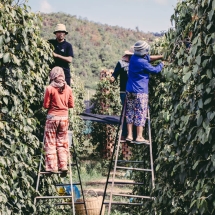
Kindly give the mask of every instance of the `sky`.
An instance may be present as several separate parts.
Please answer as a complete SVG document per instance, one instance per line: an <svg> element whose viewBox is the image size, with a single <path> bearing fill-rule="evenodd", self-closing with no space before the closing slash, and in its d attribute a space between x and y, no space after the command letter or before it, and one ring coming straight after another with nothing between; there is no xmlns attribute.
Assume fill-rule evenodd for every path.
<svg viewBox="0 0 215 215"><path fill-rule="evenodd" d="M139 30L145 32L158 32L165 31L172 27L170 20L171 15L174 13L174 9L176 5L178 0L28 0L27 6L28 4L33 12L45 12L43 13L62 12L73 16L75 15L79 18L86 18L87 20L103 24L107 24L113 26L118 26L126 28L135 29L137 26Z"/></svg>

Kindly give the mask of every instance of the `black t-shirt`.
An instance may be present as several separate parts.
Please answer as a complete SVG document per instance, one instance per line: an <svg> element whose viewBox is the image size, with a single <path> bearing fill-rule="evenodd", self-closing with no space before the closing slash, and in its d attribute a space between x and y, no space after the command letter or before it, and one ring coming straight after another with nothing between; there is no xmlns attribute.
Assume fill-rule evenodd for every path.
<svg viewBox="0 0 215 215"><path fill-rule="evenodd" d="M55 49L54 50L55 53L60 55L63 56L67 57L69 56L74 57L73 52L73 50L72 45L65 40L64 41L60 43L55 39L52 39L47 41L53 45ZM65 73L65 77L70 77L70 70L69 63L65 61L58 58L54 58L55 62L51 67L52 68L56 66L62 67Z"/></svg>
<svg viewBox="0 0 215 215"><path fill-rule="evenodd" d="M118 61L118 62L114 70L114 74L113 72L112 77L113 75L116 80L117 78L120 74L120 91L126 91L126 86L128 78L128 69L129 63L125 61L122 60Z"/></svg>

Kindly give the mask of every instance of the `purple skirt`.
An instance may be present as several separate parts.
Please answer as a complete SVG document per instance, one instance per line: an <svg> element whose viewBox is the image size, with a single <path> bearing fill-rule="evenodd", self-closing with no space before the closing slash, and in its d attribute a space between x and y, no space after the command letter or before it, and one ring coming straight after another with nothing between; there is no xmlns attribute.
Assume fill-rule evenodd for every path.
<svg viewBox="0 0 215 215"><path fill-rule="evenodd" d="M142 93L132 93L126 92L126 120L127 124L132 124L136 126L141 126L145 127L146 117L147 117L148 103L148 94Z"/></svg>

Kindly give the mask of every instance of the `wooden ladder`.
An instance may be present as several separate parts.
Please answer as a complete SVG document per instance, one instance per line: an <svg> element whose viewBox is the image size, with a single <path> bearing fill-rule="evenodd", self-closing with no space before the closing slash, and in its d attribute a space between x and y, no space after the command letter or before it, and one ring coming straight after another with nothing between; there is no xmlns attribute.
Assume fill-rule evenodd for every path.
<svg viewBox="0 0 215 215"><path fill-rule="evenodd" d="M69 168L68 167L69 177L69 183L67 184L57 184L54 186L71 186L71 195L63 196L36 196L34 200L34 204L36 208L37 200L52 199L71 199L71 202L63 202L54 204L57 206L62 205L71 205L72 210L72 214L75 215L75 205L78 204L84 204L85 211L86 215L88 215L87 213L84 195L81 179L80 174L80 172L77 160L77 156L74 145L72 137L72 132L70 131L68 131L69 141L69 150L68 156L69 154L69 160L68 164ZM60 174L58 175L65 174L65 173L60 171L55 173L43 171L40 169L42 169L43 157L43 153L41 153L40 160L39 168L38 173L36 187L36 193L40 193L37 191L39 191L40 177L43 176L50 176L53 174ZM83 197L83 202L75 202L72 190L73 190L73 185L80 185L81 191L81 193ZM78 175L79 181L78 183L73 183L72 178L72 167L76 167ZM71 163L71 156L70 158L71 152L71 148L73 151L73 163Z"/></svg>
<svg viewBox="0 0 215 215"><path fill-rule="evenodd" d="M126 166L122 166L122 164L126 164L131 165L139 164L144 165L145 161L119 160L119 155L121 139L123 125L125 117L125 106L126 102L125 102L122 109L120 119L120 121L117 132L113 151L112 156L110 163L109 170L104 191L102 204L101 206L100 215L101 215L102 211L102 208L104 204L108 205L108 215L110 215L112 205L116 205L139 206L143 206L143 202L139 202L141 199L141 201L146 200L154 200L154 197L153 197L149 195L145 195L139 194L140 195L124 194L115 192L115 186L120 184L126 186L136 185L137 186L147 186L145 180L140 182L129 182L125 180L125 182L121 181L116 181L116 175L117 171L121 170L134 171L139 171L143 172L145 178L145 173L150 174L150 181L152 189L155 187L154 180L153 156L152 150L151 127L150 122L150 118L149 107L148 110L147 114L148 132L149 142L145 142L141 144L137 144L135 141L131 143L135 147L144 147L149 150L149 153L150 157L148 163L150 163L150 167L148 168L141 167L141 168L130 167ZM119 196L125 198L129 198L129 200L125 202L126 201L113 201L113 196ZM105 199L107 195L107 188L109 184L111 185L109 199L109 201L105 201ZM110 181L110 173L112 169L113 164L114 162L114 166L112 178ZM138 199L140 200L138 202L132 201L135 200ZM156 215L156 211L155 214Z"/></svg>

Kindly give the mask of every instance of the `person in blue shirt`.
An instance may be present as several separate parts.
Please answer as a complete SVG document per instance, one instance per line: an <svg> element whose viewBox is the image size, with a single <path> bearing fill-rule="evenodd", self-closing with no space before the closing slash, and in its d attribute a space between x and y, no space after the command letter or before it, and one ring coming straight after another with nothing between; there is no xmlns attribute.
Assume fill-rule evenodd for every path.
<svg viewBox="0 0 215 215"><path fill-rule="evenodd" d="M51 69L57 66L61 67L64 71L66 83L70 86L71 81L71 77L69 64L72 62L72 58L74 57L73 53L73 49L71 44L70 43L66 41L65 37L68 33L64 24L57 24L57 25L53 33L56 35L56 39L51 39L47 41L52 44L54 47L53 55L54 59L54 63L55 64L51 65Z"/></svg>
<svg viewBox="0 0 215 215"><path fill-rule="evenodd" d="M112 82L116 81L119 76L120 82L120 97L122 106L123 106L125 101L126 95L126 86L128 78L128 71L130 59L131 57L134 53L134 47L132 46L131 45L130 50L126 50L123 55L121 60L118 61L115 68L111 78L110 81ZM124 120L124 122L122 130L121 142L126 142L127 131L127 127L126 120ZM159 60L163 58L163 55L154 55L150 56L148 55L146 56L148 60L148 61L153 62L151 61ZM134 136L136 136L136 132L134 130Z"/></svg>
<svg viewBox="0 0 215 215"><path fill-rule="evenodd" d="M135 142L140 143L149 142L143 138L143 129L145 125L147 115L148 105L148 90L149 74L155 74L160 73L164 65L163 63L160 63L155 67L150 64L150 60L149 51L150 47L148 43L140 40L135 43L134 48L134 55L130 58L129 68L128 79L126 87L126 118L128 134L127 135L126 141L129 142L133 141L133 125L137 126L136 127L137 135Z"/></svg>

